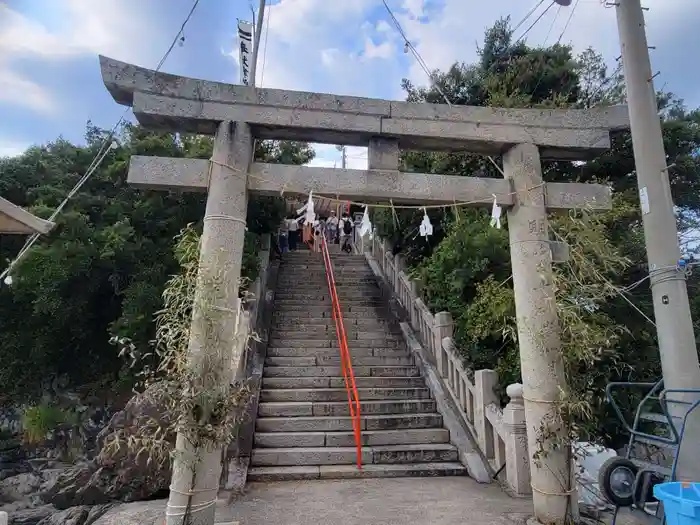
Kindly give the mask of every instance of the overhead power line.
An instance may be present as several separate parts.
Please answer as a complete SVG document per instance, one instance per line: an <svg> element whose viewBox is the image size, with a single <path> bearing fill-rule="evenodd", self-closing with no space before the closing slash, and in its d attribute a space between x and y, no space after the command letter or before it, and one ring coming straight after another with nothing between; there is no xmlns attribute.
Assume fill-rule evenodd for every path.
<svg viewBox="0 0 700 525"><path fill-rule="evenodd" d="M432 73L420 54L407 37L400 23L389 6L386 0L382 0L385 7L394 24L404 41L406 48L411 51L419 65L423 70L431 81L433 85L443 98L448 106L452 106L451 102L447 96L434 79Z"/></svg>
<svg viewBox="0 0 700 525"><path fill-rule="evenodd" d="M516 45L520 42L524 40L525 38L534 27L544 16L555 3L556 1L552 0L550 4L547 7L535 20L521 36L517 39L515 43Z"/></svg>
<svg viewBox="0 0 700 525"><path fill-rule="evenodd" d="M564 34L568 28L571 21L573 17L580 2L580 0L576 0L576 2L571 10L569 14L569 17L557 41L557 44L559 44L563 38Z"/></svg>
<svg viewBox="0 0 700 525"><path fill-rule="evenodd" d="M103 140L97 153L94 157L83 176L74 186L52 214L48 220L53 222L70 200L91 177L109 152L116 146L111 142L119 126L123 123L128 112L131 108L127 107L110 131ZM193 4L190 10L173 39L170 45L156 67L155 72L159 71L180 39L184 39L183 33L186 26L190 20L200 1L201 0L194 0ZM7 268L0 274L0 280L5 279L16 265L36 242L41 234L35 233L28 237L24 245L18 254L11 262Z"/></svg>
<svg viewBox="0 0 700 525"><path fill-rule="evenodd" d="M580 0L577 0L570 12L568 19L555 44L555 46L560 44L567 29L573 17ZM544 78L547 70L543 66L543 69L534 88L531 92L534 94ZM548 39L560 12L561 8L561 4L550 27L550 30L545 39L544 46Z"/></svg>
<svg viewBox="0 0 700 525"><path fill-rule="evenodd" d="M518 30L529 18L546 0L539 0L539 2L532 8L528 12L519 23L515 25L515 27L511 30L514 32Z"/></svg>

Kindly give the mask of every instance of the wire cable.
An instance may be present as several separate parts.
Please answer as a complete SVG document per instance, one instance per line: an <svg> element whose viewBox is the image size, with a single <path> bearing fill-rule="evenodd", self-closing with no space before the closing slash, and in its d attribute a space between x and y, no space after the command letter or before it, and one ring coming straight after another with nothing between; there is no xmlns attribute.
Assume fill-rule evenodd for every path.
<svg viewBox="0 0 700 525"><path fill-rule="evenodd" d="M86 172L70 191L65 198L59 205L48 220L53 222L58 215L64 208L70 200L90 178L110 151L116 148L113 143L110 144L119 126L123 123L128 112L131 108L127 107L121 115L117 122L103 140L97 153L91 162ZM157 73L168 58L182 34L187 24L191 18L200 1L201 0L195 0L189 12L169 47L159 62L155 70ZM13 268L17 265L39 238L41 234L35 233L29 237L16 257L11 261L9 265L0 275L0 281L8 276Z"/></svg>
<svg viewBox="0 0 700 525"><path fill-rule="evenodd" d="M580 0L577 0L570 12L569 17L557 41L558 45L561 41L570 23L579 4Z"/></svg>
<svg viewBox="0 0 700 525"><path fill-rule="evenodd" d="M557 40L554 46L559 45L572 19L580 0L577 0L570 13L566 23ZM561 10L562 6L560 5L558 9L549 31L545 39L543 46L544 47L551 33L555 23ZM537 90L540 85L546 73L546 69L544 68L540 75L536 84L532 91L533 95Z"/></svg>
<svg viewBox="0 0 700 525"><path fill-rule="evenodd" d="M562 7L563 6L559 5L546 36L543 43L543 47L545 47L548 40L553 30L560 13L561 13ZM563 33L562 31L562 35L563 37ZM564 30L565 31L566 27ZM561 35L560 38L561 40ZM559 42L558 40L557 43Z"/></svg>
<svg viewBox="0 0 700 525"><path fill-rule="evenodd" d="M518 46L518 43L522 42L527 35L534 27L544 16L555 3L556 2L552 0L550 4L547 7L518 39L515 42L514 46Z"/></svg>
<svg viewBox="0 0 700 525"><path fill-rule="evenodd" d="M534 7L530 9L530 10L512 30L512 32L514 32L518 30L529 18L546 0L540 0Z"/></svg>
<svg viewBox="0 0 700 525"><path fill-rule="evenodd" d="M419 64L430 80L432 85L444 99L446 104L451 108L453 105L445 93L435 80L427 65L418 51L408 39L400 23L389 6L386 0L382 0L383 3L395 26L405 42L405 45L409 48ZM495 161L492 156L486 156L490 161L505 178L505 173Z"/></svg>

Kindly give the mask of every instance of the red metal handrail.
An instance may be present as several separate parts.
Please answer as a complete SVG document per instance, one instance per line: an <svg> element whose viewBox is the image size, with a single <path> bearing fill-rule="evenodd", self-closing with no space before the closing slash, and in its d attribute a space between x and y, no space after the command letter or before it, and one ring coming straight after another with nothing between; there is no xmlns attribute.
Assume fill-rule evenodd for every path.
<svg viewBox="0 0 700 525"><path fill-rule="evenodd" d="M329 290L331 296L333 311L333 317L336 327L336 331L341 357L341 365L348 397L349 408L357 451L357 468L362 469L361 457L362 453L360 402L351 361L340 303L338 298L333 268L324 233L319 236L321 240L321 247Z"/></svg>

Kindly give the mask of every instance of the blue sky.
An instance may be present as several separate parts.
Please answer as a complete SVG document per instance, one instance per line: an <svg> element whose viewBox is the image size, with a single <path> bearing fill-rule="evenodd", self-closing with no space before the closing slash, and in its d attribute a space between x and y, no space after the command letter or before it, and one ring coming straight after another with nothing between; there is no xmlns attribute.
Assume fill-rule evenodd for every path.
<svg viewBox="0 0 700 525"><path fill-rule="evenodd" d="M97 57L98 53L151 68L157 64L193 3L189 0L0 0L0 155L15 155L33 144L49 142L60 136L82 143L87 120L106 128L113 126L123 110L110 98L101 81ZM403 42L389 21L381 0L268 0L268 20L262 40L268 42L259 66L258 86L402 99L400 81L405 76L419 84L426 84L425 74L403 50ZM445 68L456 60L473 61L484 30L501 16L511 15L517 22L534 4L535 0L491 0L479 3L462 0L388 0L409 37L431 68ZM693 107L700 106L700 69L691 58L700 52L700 11L697 0L642 0L647 8L647 27L654 68L660 71L655 84L674 91ZM163 68L165 72L227 82L239 82L238 64L234 49L237 18L251 19L249 0L202 0L186 29L184 46L176 46ZM593 45L612 64L619 53L614 9L604 9L598 0L581 0L562 41L580 50ZM531 45L555 42L564 26L570 10L551 8L528 36ZM331 146L318 146L315 164L332 166L340 154ZM366 163L363 148L349 148L349 166L360 167Z"/></svg>

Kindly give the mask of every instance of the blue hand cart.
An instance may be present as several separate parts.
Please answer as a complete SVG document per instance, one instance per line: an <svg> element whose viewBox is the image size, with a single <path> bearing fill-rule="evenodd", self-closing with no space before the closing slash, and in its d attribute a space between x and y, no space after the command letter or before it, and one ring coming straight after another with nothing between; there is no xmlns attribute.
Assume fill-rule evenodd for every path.
<svg viewBox="0 0 700 525"><path fill-rule="evenodd" d="M607 385L606 397L624 428L630 436L624 457L612 457L604 463L599 472L599 485L602 493L615 508L611 525L615 525L620 507L629 507L644 514L653 521L665 523L662 509L653 492L654 486L667 481L676 481L676 473L679 451L682 443L685 424L689 415L700 405L700 389L681 390L677 389L664 389L662 380L655 383L629 382L614 382ZM633 423L628 422L616 397L621 391L644 394L636 408ZM640 449L655 451L654 457L640 457Z"/></svg>

